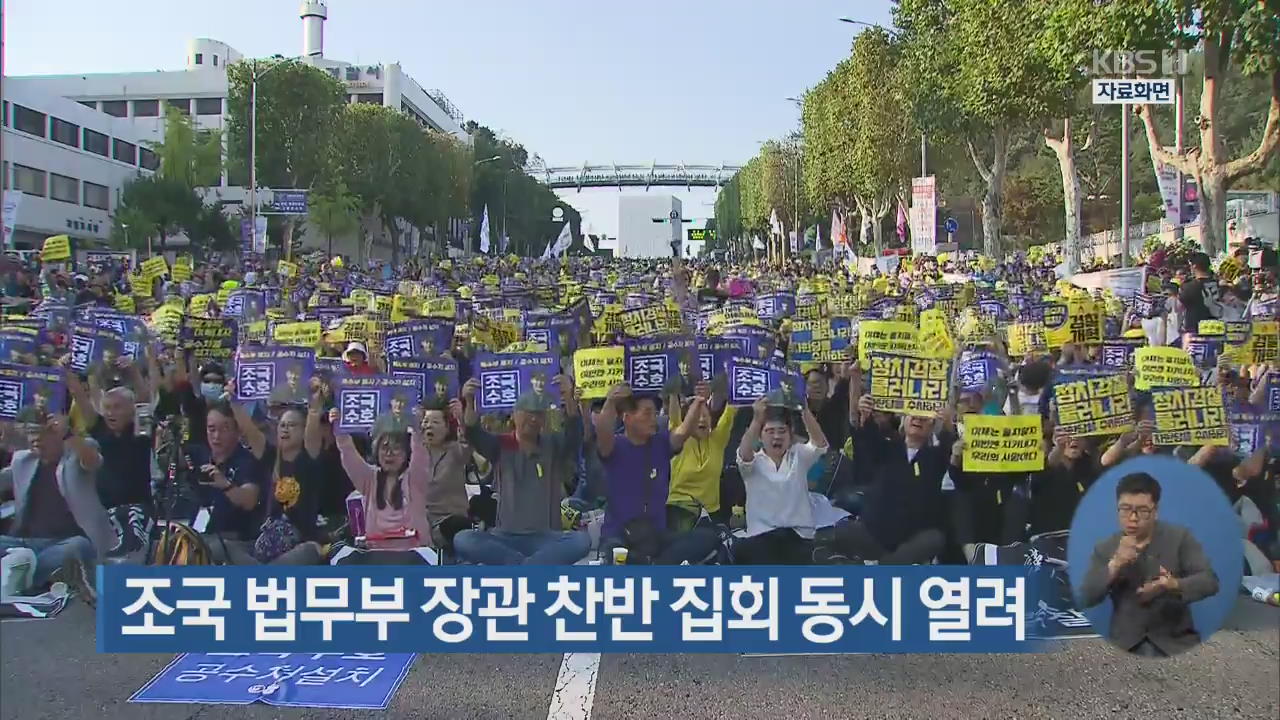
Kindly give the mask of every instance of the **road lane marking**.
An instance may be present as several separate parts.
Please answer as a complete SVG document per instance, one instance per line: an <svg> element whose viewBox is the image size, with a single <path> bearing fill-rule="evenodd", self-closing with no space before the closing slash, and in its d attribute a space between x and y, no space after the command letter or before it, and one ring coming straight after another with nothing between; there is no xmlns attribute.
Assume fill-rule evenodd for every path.
<svg viewBox="0 0 1280 720"><path fill-rule="evenodd" d="M547 716L548 720L590 720L601 659L600 653L566 653L563 657Z"/></svg>

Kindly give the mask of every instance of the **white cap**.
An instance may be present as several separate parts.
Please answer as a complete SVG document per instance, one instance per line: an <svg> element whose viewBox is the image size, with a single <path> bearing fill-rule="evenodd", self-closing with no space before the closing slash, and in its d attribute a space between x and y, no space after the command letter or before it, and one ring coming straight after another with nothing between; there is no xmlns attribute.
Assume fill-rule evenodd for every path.
<svg viewBox="0 0 1280 720"><path fill-rule="evenodd" d="M357 351L365 355L367 359L368 354L364 343L357 341L350 341L343 354L343 360L349 360L348 356L352 351Z"/></svg>

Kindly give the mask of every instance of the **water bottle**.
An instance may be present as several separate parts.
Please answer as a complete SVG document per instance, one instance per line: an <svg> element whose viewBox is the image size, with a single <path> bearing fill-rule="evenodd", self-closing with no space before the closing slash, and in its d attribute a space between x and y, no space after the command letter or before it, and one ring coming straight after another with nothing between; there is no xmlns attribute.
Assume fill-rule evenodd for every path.
<svg viewBox="0 0 1280 720"><path fill-rule="evenodd" d="M348 517L348 526L353 539L357 543L362 543L365 539L366 534L365 519L365 513L363 501L363 495L358 491L354 490L346 497L346 505Z"/></svg>
<svg viewBox="0 0 1280 720"><path fill-rule="evenodd" d="M36 556L32 550L25 548L11 548L0 560L0 597L22 596L30 586L36 568Z"/></svg>
<svg viewBox="0 0 1280 720"><path fill-rule="evenodd" d="M139 437L150 437L152 433L153 425L152 406L148 403L139 403L135 405L135 434Z"/></svg>
<svg viewBox="0 0 1280 720"><path fill-rule="evenodd" d="M745 510L744 506L733 506L731 512L730 528L735 530L742 529L746 528Z"/></svg>

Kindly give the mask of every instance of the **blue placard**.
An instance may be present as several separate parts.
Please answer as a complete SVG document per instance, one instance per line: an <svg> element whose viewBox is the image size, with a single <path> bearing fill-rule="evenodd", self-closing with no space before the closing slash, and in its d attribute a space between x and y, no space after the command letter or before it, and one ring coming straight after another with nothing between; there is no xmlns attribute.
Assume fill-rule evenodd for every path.
<svg viewBox="0 0 1280 720"><path fill-rule="evenodd" d="M624 374L626 382L635 394L661 396L677 391L686 386L691 387L700 379L699 363L695 358L695 344L692 338L665 336L657 338L624 341Z"/></svg>
<svg viewBox="0 0 1280 720"><path fill-rule="evenodd" d="M308 211L307 196L306 191L292 191L276 190L273 195L273 208L275 212L286 214L301 215L306 215Z"/></svg>
<svg viewBox="0 0 1280 720"><path fill-rule="evenodd" d="M187 653L179 656L130 698L131 703L190 703L243 705L259 702L274 706L385 710L413 664L415 654L353 653L326 653L302 654L277 652L269 654L227 653Z"/></svg>
<svg viewBox="0 0 1280 720"><path fill-rule="evenodd" d="M984 390L997 377L1001 364L1000 359L989 353L981 352L960 361L958 368L958 378L961 390Z"/></svg>
<svg viewBox="0 0 1280 720"><path fill-rule="evenodd" d="M1035 649L1024 632L1027 611L1038 606L1024 566L921 566L738 567L724 566L410 567L184 567L104 565L98 567L97 646L99 652L434 652L489 653L560 652L677 653L1023 652Z"/></svg>

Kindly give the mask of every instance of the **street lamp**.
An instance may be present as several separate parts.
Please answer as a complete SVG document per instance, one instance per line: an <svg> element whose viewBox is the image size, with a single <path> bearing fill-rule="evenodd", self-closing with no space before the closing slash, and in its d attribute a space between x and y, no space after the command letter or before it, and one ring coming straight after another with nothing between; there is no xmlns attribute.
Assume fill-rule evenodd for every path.
<svg viewBox="0 0 1280 720"><path fill-rule="evenodd" d="M839 21L844 23L882 30L892 38L898 40L902 37L900 33L875 23L870 23L845 17L840 17ZM927 176L927 153L926 136L922 131L921 136L921 177Z"/></svg>
<svg viewBox="0 0 1280 720"><path fill-rule="evenodd" d="M256 174L256 125L257 103L257 86L259 79L263 77L286 62L300 59L300 57L278 58L276 62L262 71L258 72L258 59L253 59L251 66L251 86L250 151L250 196L251 219L253 246L256 252L258 206Z"/></svg>
<svg viewBox="0 0 1280 720"><path fill-rule="evenodd" d="M482 165L491 162L496 161L501 159L501 155L496 155L491 157L480 160L474 161L476 166Z"/></svg>

